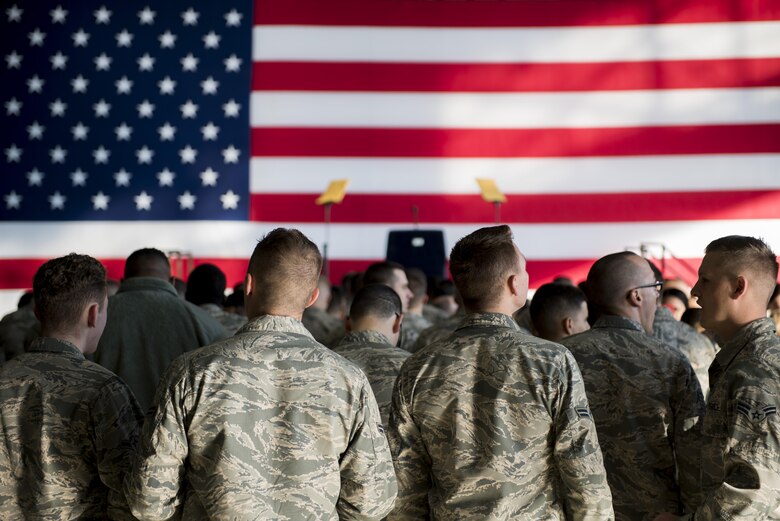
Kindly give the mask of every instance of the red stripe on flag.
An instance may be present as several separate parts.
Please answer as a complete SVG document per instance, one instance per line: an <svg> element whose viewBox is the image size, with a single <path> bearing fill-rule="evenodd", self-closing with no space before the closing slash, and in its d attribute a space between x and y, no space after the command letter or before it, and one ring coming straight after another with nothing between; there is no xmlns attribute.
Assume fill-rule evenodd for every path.
<svg viewBox="0 0 780 521"><path fill-rule="evenodd" d="M780 191L723 191L708 192L563 194L507 195L508 202L501 207L501 221L513 223L603 223L706 220L713 219L780 219ZM419 209L419 222L456 224L471 223L489 223L494 221L495 212L493 204L484 202L479 195L427 194L348 194L344 201L332 209L331 218L333 223L408 223L413 221L413 207ZM266 222L280 222L315 223L323 221L323 209L313 203L319 194L252 194L250 205L250 220Z"/></svg>
<svg viewBox="0 0 780 521"><path fill-rule="evenodd" d="M770 87L780 85L780 58L735 59L592 63L447 64L409 63L256 62L253 66L253 90L410 92L550 92L714 88Z"/></svg>
<svg viewBox="0 0 780 521"><path fill-rule="evenodd" d="M649 24L757 21L780 18L780 5L777 1L733 0L601 0L597 2L578 0L469 1L415 0L273 0L256 0L254 15L254 24L300 25L386 26L475 27L566 26L642 25Z"/></svg>
<svg viewBox="0 0 780 521"><path fill-rule="evenodd" d="M750 124L746 125L673 126L617 128L530 129L392 129L370 128L252 128L252 156L355 157L561 157L751 153L780 153L780 124Z"/></svg>
<svg viewBox="0 0 780 521"><path fill-rule="evenodd" d="M531 287L535 288L544 283L550 282L559 275L569 276L576 282L583 280L595 259L538 260L530 259L527 264ZM30 289L35 270L48 259L29 258L27 259L0 259L0 290L23 288ZM372 263L383 259L339 259L329 261L329 278L333 284L339 284L343 276L352 271L363 271ZM232 287L244 279L247 263L247 259L213 259L199 258L194 260L196 265L206 262L218 265L228 276L228 285ZM696 281L694 275L702 259L682 259L668 262L676 269L667 271L665 275L670 278L682 277L689 285ZM100 259L109 271L109 277L117 280L121 278L125 259ZM524 244L519 243L521 250Z"/></svg>

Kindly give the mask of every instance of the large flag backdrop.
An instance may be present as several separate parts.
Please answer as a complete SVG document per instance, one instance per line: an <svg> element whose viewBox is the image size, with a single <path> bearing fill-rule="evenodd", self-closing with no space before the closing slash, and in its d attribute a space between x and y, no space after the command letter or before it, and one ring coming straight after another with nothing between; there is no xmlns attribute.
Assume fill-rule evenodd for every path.
<svg viewBox="0 0 780 521"><path fill-rule="evenodd" d="M422 228L443 228L448 246L476 227L494 222L494 208L481 200L475 177L493 178L508 198L500 217L513 228L535 286L561 273L582 279L592 261L605 253L658 243L686 263L668 262L672 273L691 280L707 241L731 233L757 235L780 247L780 1L720 0L537 0L269 0L150 4L86 2L17 2L0 12L3 79L0 85L3 118L0 163L0 289L15 299L43 259L73 251L95 254L119 278L123 257L138 247L153 246L222 265L233 283L241 279L254 242L274 226L296 226L321 245L328 241L332 280L383 257L389 229L411 229L414 207ZM323 224L323 209L313 202L332 179L350 178L347 199L333 208L330 228Z"/></svg>

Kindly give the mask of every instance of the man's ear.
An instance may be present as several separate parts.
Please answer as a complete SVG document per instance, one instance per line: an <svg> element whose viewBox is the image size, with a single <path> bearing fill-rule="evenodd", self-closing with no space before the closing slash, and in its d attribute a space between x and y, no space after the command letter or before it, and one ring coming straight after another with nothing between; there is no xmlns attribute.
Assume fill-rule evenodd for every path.
<svg viewBox="0 0 780 521"><path fill-rule="evenodd" d="M518 283L518 274L511 274L507 280L507 284L510 290L512 296L515 296L519 294Z"/></svg>
<svg viewBox="0 0 780 521"><path fill-rule="evenodd" d="M736 277L735 282L732 293L732 298L737 299L745 295L747 291L749 284L748 280L744 276L740 275Z"/></svg>
<svg viewBox="0 0 780 521"><path fill-rule="evenodd" d="M638 289L633 289L629 291L629 292L626 298L630 306L635 307L640 307L643 301L643 297Z"/></svg>
<svg viewBox="0 0 780 521"><path fill-rule="evenodd" d="M314 303L317 299L319 297L320 291L318 287L315 287L311 294L308 302L305 307L306 308L307 308L314 304Z"/></svg>
<svg viewBox="0 0 780 521"><path fill-rule="evenodd" d="M249 296L253 294L254 290L254 279L250 273L247 273L246 278L245 276L244 290L244 294L245 296Z"/></svg>
<svg viewBox="0 0 780 521"><path fill-rule="evenodd" d="M562 319L562 328L564 332L567 336L571 335L573 331L573 320L571 317L567 316Z"/></svg>
<svg viewBox="0 0 780 521"><path fill-rule="evenodd" d="M99 314L99 304L94 302L88 306L87 311L87 323L88 327L92 328L96 327L98 314Z"/></svg>
<svg viewBox="0 0 780 521"><path fill-rule="evenodd" d="M393 333L397 333L400 332L401 325L403 320L403 313L399 313L401 314L396 315L393 325L393 330L392 328Z"/></svg>

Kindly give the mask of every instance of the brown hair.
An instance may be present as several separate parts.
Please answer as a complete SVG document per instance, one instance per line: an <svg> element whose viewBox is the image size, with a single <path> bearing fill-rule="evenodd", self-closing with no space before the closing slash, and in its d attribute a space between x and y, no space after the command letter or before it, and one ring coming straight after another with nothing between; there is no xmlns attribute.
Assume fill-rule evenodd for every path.
<svg viewBox="0 0 780 521"><path fill-rule="evenodd" d="M33 285L34 299L38 316L45 329L57 329L71 326L78 322L85 307L92 301L97 301L102 307L106 292L106 271L102 264L90 256L74 254L49 260L40 267L34 276Z"/></svg>
<svg viewBox="0 0 780 521"><path fill-rule="evenodd" d="M496 302L500 295L506 277L517 269L518 253L514 244L511 229L506 225L482 228L460 239L450 253L450 272L466 308L470 310L480 310Z"/></svg>
<svg viewBox="0 0 780 521"><path fill-rule="evenodd" d="M722 268L731 274L736 275L738 270L747 270L757 277L760 287L766 294L767 303L777 283L778 267L777 257L768 245L761 239L747 236L731 235L714 240L705 248L705 254L713 254L718 253L725 254L722 260Z"/></svg>
<svg viewBox="0 0 780 521"><path fill-rule="evenodd" d="M277 228L266 235L256 246L249 262L249 272L255 280L260 293L263 306L267 308L274 307L288 309L299 312L304 309L312 292L317 286L323 259L316 245L297 229Z"/></svg>

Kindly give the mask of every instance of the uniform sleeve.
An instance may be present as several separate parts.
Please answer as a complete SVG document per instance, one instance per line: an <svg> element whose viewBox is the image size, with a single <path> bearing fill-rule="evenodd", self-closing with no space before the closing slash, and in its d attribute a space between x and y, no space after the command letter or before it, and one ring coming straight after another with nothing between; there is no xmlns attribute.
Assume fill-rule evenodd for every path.
<svg viewBox="0 0 780 521"><path fill-rule="evenodd" d="M377 404L366 379L361 374L362 380L359 399L360 403L348 447L340 461L340 470L341 488L337 505L340 520L379 520L388 514L392 508L396 496L397 488L390 451L385 437Z"/></svg>
<svg viewBox="0 0 780 521"><path fill-rule="evenodd" d="M161 379L154 402L145 420L132 470L125 482L125 492L132 512L139 520L167 520L176 515L183 500L183 484L188 447L182 405L186 390L183 375L185 375L184 356L174 361Z"/></svg>
<svg viewBox="0 0 780 521"><path fill-rule="evenodd" d="M430 476L431 460L423 444L421 434L411 416L409 408L409 399L406 395L402 372L396 382L393 392L388 434L398 485L398 495L394 509L388 517L388 521L429 519L429 508L428 495L432 485Z"/></svg>
<svg viewBox="0 0 780 521"><path fill-rule="evenodd" d="M558 383L559 393L555 423L555 442L554 451L556 462L562 485L562 496L567 510L567 519L600 521L614 519L611 494L594 423L590 411L581 374L574 358L567 352L563 369Z"/></svg>
<svg viewBox="0 0 780 521"><path fill-rule="evenodd" d="M686 513L694 512L703 499L700 476L701 466L701 448L703 441L701 434L701 421L705 413L705 405L699 382L691 365L681 357L671 404L674 418L670 437L674 446L674 450L677 466L677 479L680 492L680 497Z"/></svg>
<svg viewBox="0 0 780 521"><path fill-rule="evenodd" d="M115 378L106 383L102 388L99 396L92 405L90 413L92 418L98 471L101 480L108 489L107 518L116 520L133 519L123 492L123 481L130 470L132 459L138 440L142 414L140 408L129 387L120 380Z"/></svg>
<svg viewBox="0 0 780 521"><path fill-rule="evenodd" d="M747 386L733 390L723 427L726 451L724 457L725 481L706 497L693 518L697 521L706 521L720 519L730 519L734 521L760 520L769 518L776 519L780 513L780 423L776 410L778 397L761 392Z"/></svg>

